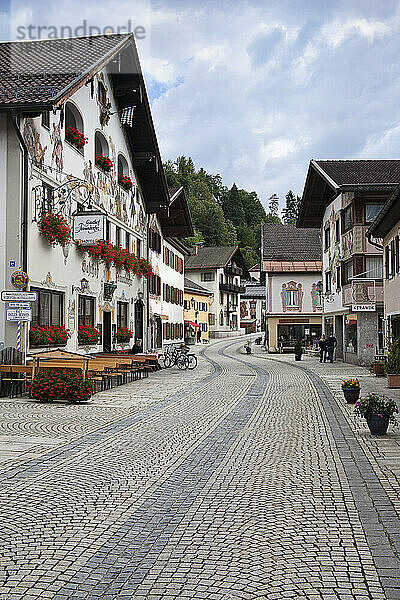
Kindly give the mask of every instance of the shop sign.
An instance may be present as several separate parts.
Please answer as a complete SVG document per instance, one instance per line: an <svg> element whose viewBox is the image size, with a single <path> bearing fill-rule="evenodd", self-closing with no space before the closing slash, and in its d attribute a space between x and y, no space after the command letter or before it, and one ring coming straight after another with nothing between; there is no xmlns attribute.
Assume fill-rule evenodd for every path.
<svg viewBox="0 0 400 600"><path fill-rule="evenodd" d="M26 321L32 321L32 310L30 309L7 309L6 312L6 320L9 321L15 321L19 322Z"/></svg>
<svg viewBox="0 0 400 600"><path fill-rule="evenodd" d="M32 308L30 302L11 302L8 304L8 308L28 309Z"/></svg>
<svg viewBox="0 0 400 600"><path fill-rule="evenodd" d="M83 213L74 215L73 228L73 240L83 245L93 245L99 240L104 240L105 232L105 216L106 215L94 212Z"/></svg>
<svg viewBox="0 0 400 600"><path fill-rule="evenodd" d="M1 291L1 300L6 301L18 301L33 302L37 301L37 292L25 291Z"/></svg>
<svg viewBox="0 0 400 600"><path fill-rule="evenodd" d="M14 287L19 289L27 286L29 282L29 279L28 274L21 270L19 270L12 273L10 278L11 282L11 283Z"/></svg>
<svg viewBox="0 0 400 600"><path fill-rule="evenodd" d="M352 311L355 312L373 312L377 309L376 308L375 304L353 304L352 307Z"/></svg>

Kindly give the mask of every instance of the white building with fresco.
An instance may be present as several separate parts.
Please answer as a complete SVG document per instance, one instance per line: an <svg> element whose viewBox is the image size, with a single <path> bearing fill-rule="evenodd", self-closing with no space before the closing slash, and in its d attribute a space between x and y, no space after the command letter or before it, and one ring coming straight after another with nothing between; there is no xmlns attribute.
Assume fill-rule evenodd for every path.
<svg viewBox="0 0 400 600"><path fill-rule="evenodd" d="M148 347L148 306L149 278L145 263L149 259L148 224L150 215L157 215L167 223L171 203L133 37L129 34L66 39L62 44L54 40L0 44L0 69L9 72L9 81L5 76L0 83L0 112L1 202L3 237L0 245L2 290L13 289L9 277L19 267L30 276L29 289L37 292L37 302L33 304L32 323L26 327L26 343L22 342L23 350L36 351L44 346L63 345L51 343L38 343L37 328L65 327L69 337L63 346L70 351L98 351L121 347L116 332L125 326ZM65 244L51 244L44 232L49 215L62 221L71 231L75 213L104 222L104 235L98 234L109 244L100 258L86 246L86 251L72 240ZM6 303L1 302L0 342L15 347L17 323L5 320ZM46 74L41 78L34 74L35 65L46 59ZM77 334L91 327L98 331L94 340ZM174 215L174 231L179 231L179 217ZM114 258L110 260L106 250L111 246Z"/></svg>
<svg viewBox="0 0 400 600"><path fill-rule="evenodd" d="M262 278L265 282L266 298L266 345L269 352L293 351L295 343L299 338L305 346L314 346L320 338L322 330L322 299L318 291L318 284L321 280L321 249L319 232L313 229L299 230L293 225L263 224L261 232L261 258Z"/></svg>

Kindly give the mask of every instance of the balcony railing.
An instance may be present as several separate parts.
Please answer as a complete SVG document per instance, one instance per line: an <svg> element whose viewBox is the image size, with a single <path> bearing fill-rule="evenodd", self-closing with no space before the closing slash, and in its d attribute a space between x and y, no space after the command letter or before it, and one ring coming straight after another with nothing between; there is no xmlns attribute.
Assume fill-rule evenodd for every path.
<svg viewBox="0 0 400 600"><path fill-rule="evenodd" d="M383 303L383 282L380 278L375 280L354 280L350 283L342 286L342 305L363 304L370 304Z"/></svg>
<svg viewBox="0 0 400 600"><path fill-rule="evenodd" d="M230 283L220 283L219 286L220 291L230 292L235 293L244 293L245 289L245 287L243 286L237 285Z"/></svg>
<svg viewBox="0 0 400 600"><path fill-rule="evenodd" d="M230 275L236 275L241 276L243 273L242 269L236 266L232 265L229 265L224 268L224 270L225 274Z"/></svg>

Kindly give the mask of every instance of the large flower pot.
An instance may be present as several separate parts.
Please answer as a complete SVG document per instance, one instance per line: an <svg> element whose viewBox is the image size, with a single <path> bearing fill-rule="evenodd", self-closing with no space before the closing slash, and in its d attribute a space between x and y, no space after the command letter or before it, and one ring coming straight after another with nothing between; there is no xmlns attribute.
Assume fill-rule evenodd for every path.
<svg viewBox="0 0 400 600"><path fill-rule="evenodd" d="M371 433L371 435L386 435L389 422L389 417L380 417L376 414L371 414L367 419L367 423Z"/></svg>
<svg viewBox="0 0 400 600"><path fill-rule="evenodd" d="M373 363L373 367L374 373L376 376L383 376L384 374L384 363L379 362L377 363Z"/></svg>
<svg viewBox="0 0 400 600"><path fill-rule="evenodd" d="M388 386L390 388L400 388L400 374L390 374L388 372L387 376Z"/></svg>
<svg viewBox="0 0 400 600"><path fill-rule="evenodd" d="M345 399L347 403L354 404L358 400L360 393L360 388L348 388L344 387L342 388L344 395Z"/></svg>

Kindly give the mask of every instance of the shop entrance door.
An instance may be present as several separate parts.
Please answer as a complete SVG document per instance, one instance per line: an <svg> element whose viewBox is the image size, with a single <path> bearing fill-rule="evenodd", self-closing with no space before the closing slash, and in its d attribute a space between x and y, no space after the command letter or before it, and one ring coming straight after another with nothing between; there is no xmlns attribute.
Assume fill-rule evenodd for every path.
<svg viewBox="0 0 400 600"><path fill-rule="evenodd" d="M137 300L135 304L135 323L134 330L135 340L141 339L143 343L143 303L141 300Z"/></svg>
<svg viewBox="0 0 400 600"><path fill-rule="evenodd" d="M112 335L111 332L111 312L104 311L103 314L103 352L111 352L112 347L111 344Z"/></svg>

